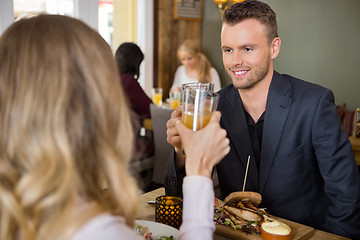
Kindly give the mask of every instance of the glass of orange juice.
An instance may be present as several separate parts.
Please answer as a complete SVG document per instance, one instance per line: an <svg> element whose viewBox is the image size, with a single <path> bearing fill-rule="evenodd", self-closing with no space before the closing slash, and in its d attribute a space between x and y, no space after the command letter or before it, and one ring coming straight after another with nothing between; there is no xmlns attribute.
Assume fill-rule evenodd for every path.
<svg viewBox="0 0 360 240"><path fill-rule="evenodd" d="M182 90L182 120L183 124L194 131L200 130L208 124L213 113L216 111L219 99L219 95L211 91L205 89L193 88L186 88Z"/></svg>
<svg viewBox="0 0 360 240"><path fill-rule="evenodd" d="M162 105L163 89L161 88L152 88L151 92L152 94L152 100L155 105L160 106Z"/></svg>
<svg viewBox="0 0 360 240"><path fill-rule="evenodd" d="M168 95L170 95L170 104L172 109L176 109L180 104L181 98L181 92L172 92Z"/></svg>

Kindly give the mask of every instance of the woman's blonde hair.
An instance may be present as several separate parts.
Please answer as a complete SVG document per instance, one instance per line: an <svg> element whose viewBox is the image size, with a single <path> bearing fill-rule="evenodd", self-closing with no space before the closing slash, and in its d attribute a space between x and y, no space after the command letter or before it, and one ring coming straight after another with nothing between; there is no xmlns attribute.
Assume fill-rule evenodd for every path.
<svg viewBox="0 0 360 240"><path fill-rule="evenodd" d="M0 39L0 239L63 239L92 217L103 212L124 216L128 225L132 226L136 211L138 189L128 170L128 165L133 145L133 139L129 111L122 88L118 81L118 71L110 48L101 36L81 21L69 17L54 15L41 15L36 17L20 20L8 28ZM77 208L79 200L95 204L84 204L91 206L79 214Z"/></svg>
<svg viewBox="0 0 360 240"><path fill-rule="evenodd" d="M192 56L198 59L198 81L202 83L211 83L211 78L210 73L211 65L209 61L206 57L201 51L201 50L199 46L195 41L191 40L185 40L179 47L177 53L179 59L179 55L180 51L184 51L188 53Z"/></svg>

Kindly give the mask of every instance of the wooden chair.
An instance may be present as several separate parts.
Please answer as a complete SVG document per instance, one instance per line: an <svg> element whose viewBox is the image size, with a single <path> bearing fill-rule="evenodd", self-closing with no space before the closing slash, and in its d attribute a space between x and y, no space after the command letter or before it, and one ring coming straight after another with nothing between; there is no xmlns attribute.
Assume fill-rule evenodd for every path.
<svg viewBox="0 0 360 240"><path fill-rule="evenodd" d="M337 105L337 113L340 119L342 125L344 129L348 136L352 136L354 133L355 127L355 111L352 111L346 110L346 104L344 103L345 104Z"/></svg>

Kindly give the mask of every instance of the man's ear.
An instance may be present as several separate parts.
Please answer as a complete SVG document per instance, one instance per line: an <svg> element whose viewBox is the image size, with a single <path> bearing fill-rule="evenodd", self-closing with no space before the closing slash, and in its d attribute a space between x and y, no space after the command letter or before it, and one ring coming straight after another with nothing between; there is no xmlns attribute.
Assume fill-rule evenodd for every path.
<svg viewBox="0 0 360 240"><path fill-rule="evenodd" d="M279 37L275 37L277 38L274 38L271 44L271 58L274 59L278 56L279 52L280 52L281 40Z"/></svg>

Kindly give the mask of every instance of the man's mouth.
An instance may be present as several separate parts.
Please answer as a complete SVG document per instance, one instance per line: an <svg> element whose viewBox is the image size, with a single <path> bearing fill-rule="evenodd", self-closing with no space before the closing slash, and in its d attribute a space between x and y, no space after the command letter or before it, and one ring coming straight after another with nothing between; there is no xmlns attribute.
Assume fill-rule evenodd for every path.
<svg viewBox="0 0 360 240"><path fill-rule="evenodd" d="M237 75L235 76L240 77L246 74L249 70L241 70L237 71L232 71L234 75Z"/></svg>

